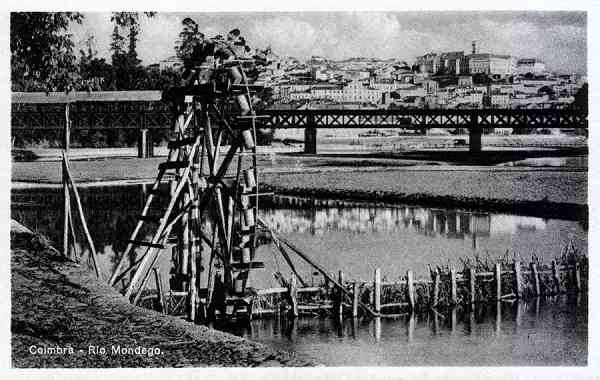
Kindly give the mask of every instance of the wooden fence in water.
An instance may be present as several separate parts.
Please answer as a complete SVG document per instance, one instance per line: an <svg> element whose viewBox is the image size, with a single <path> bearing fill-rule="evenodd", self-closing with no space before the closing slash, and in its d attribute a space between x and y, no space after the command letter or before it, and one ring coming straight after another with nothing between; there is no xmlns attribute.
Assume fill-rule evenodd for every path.
<svg viewBox="0 0 600 380"><path fill-rule="evenodd" d="M381 269L375 269L373 281L345 281L343 272L339 270L337 282L344 286L344 291L328 281L319 286L298 288L293 276L284 287L258 290L253 305L253 315L258 317L270 315L333 315L358 317L364 311L375 317L399 317L408 313L456 307L470 307L476 304L507 301L580 292L587 290L588 258L578 253L570 244L565 253L547 265L534 258L530 263L524 263L518 260L509 261L505 259L492 263L482 262L478 259L465 262L460 272L453 267L430 269L430 278L416 278L413 271L409 270L396 281L382 280ZM364 305L369 305L368 311Z"/></svg>

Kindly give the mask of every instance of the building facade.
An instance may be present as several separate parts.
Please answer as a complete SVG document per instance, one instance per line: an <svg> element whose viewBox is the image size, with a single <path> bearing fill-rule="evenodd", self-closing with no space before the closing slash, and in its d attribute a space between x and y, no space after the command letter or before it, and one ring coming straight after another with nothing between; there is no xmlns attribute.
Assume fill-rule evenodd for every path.
<svg viewBox="0 0 600 380"><path fill-rule="evenodd" d="M524 58L517 61L517 73L520 74L528 74L526 73L539 74L545 72L545 64L538 59L534 58Z"/></svg>
<svg viewBox="0 0 600 380"><path fill-rule="evenodd" d="M500 75L504 76L511 75L516 72L516 63L513 57L506 55L498 55L486 53L481 54L473 54L468 56L469 62L469 72L472 74L477 74Z"/></svg>

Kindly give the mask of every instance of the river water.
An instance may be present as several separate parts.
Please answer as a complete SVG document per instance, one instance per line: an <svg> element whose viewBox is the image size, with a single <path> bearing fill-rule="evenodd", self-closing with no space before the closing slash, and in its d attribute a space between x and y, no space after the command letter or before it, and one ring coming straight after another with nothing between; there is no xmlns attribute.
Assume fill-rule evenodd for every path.
<svg viewBox="0 0 600 380"><path fill-rule="evenodd" d="M525 263L534 255L549 263L570 241L587 255L587 224L573 221L414 206L362 204L317 208L281 207L275 202L261 209L262 217L274 230L306 252L317 262L335 273L342 268L348 280L371 280L375 268L381 268L383 281L399 279L411 268L418 276L428 274L428 265L461 265L461 260L477 256L482 260L492 260L503 255L520 256ZM328 319L300 319L293 324L276 320L255 320L248 327L232 329L234 333L284 349L311 356L326 364L345 365L585 365L587 358L587 300L559 298L528 304L503 304L498 308L486 308L454 317L430 315L397 320L345 321L341 323ZM115 187L89 187L80 189L83 205L104 274L110 274L116 262L115 252L122 252L145 200L144 186L119 186ZM62 192L58 189L13 190L11 216L31 228L49 236L56 246L61 246L62 216ZM261 288L279 286L272 273L278 271L289 277L290 272L281 256L268 244L260 247L256 255L265 262L265 268L254 272L249 285ZM317 284L323 279L301 261L293 259L307 283ZM163 255L159 266L166 287L171 265L170 255Z"/></svg>

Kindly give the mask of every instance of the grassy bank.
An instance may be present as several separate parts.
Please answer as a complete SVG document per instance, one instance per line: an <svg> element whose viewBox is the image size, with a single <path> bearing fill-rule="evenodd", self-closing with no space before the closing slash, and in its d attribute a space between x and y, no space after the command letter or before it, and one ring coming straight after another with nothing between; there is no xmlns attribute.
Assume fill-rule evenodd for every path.
<svg viewBox="0 0 600 380"><path fill-rule="evenodd" d="M43 237L35 234L13 221L11 227L11 282L12 300L11 329L12 365L19 368L78 367L171 367L194 366L298 366L315 365L313 361L288 353L280 352L260 344L132 305L112 288L97 280L91 271L85 266L66 261L51 247ZM73 354L43 354L36 350L60 347L67 351L72 348ZM128 348L134 350L138 347L152 350L153 354L145 353L127 353ZM95 346L95 352L100 352L100 347L106 348L106 354L90 354L90 346Z"/></svg>

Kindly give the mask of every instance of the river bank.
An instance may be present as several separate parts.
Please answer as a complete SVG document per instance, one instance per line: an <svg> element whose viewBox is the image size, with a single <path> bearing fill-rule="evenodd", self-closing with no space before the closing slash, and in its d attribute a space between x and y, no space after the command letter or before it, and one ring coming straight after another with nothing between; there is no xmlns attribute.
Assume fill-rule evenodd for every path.
<svg viewBox="0 0 600 380"><path fill-rule="evenodd" d="M289 353L272 349L264 345L132 305L111 287L96 279L92 271L81 265L65 260L45 239L12 220L11 227L11 289L12 293L11 332L12 365L17 368L84 367L172 367L195 366L304 366L317 364L310 359ZM57 350L57 346L62 349L62 354L48 353ZM102 355L102 347L107 352Z"/></svg>
<svg viewBox="0 0 600 380"><path fill-rule="evenodd" d="M290 195L392 202L436 207L440 206L503 212L513 212L521 215L580 220L587 220L587 167L450 165L418 160L347 156L318 155L314 156L276 154L260 156L258 165L260 169L260 182L264 190ZM111 158L90 160L71 160L71 167L74 177L80 185L106 185L144 183L152 182L156 176L158 164L165 158L140 159L134 158ZM61 183L60 163L55 161L38 162L12 162L12 188L53 187Z"/></svg>

